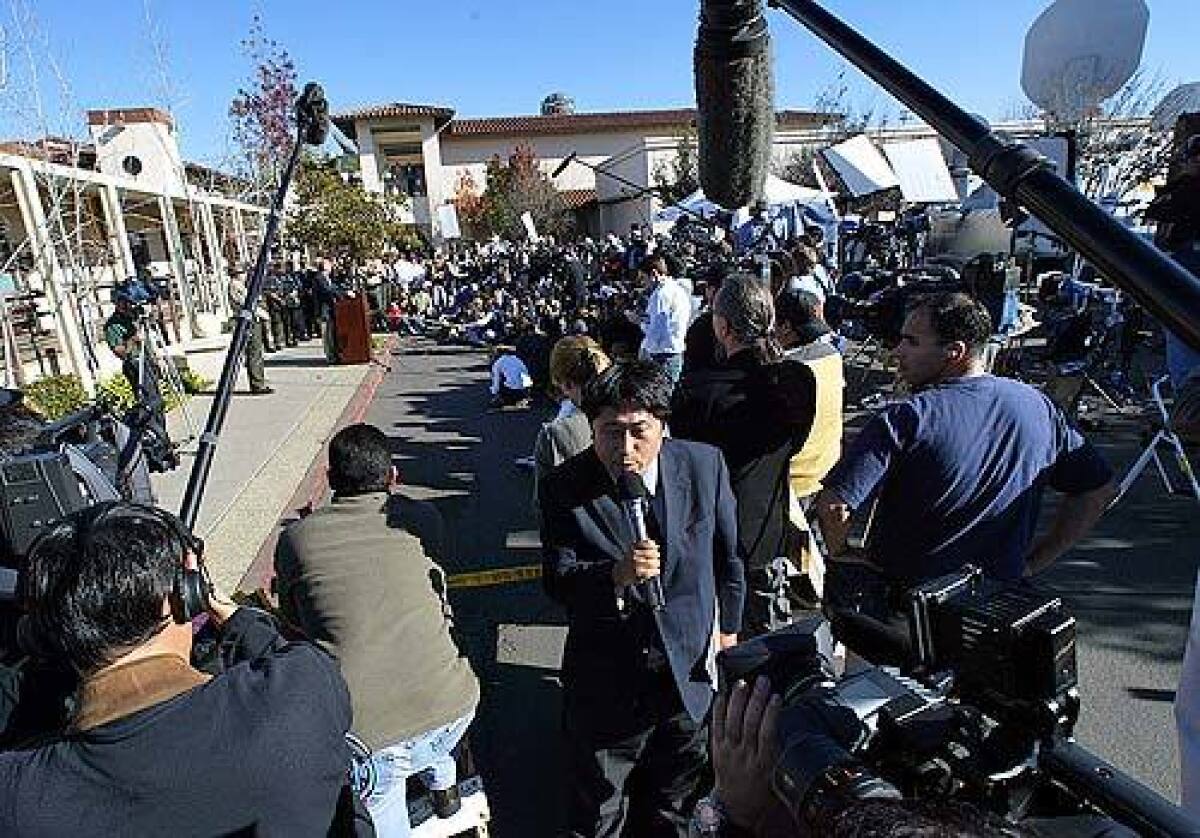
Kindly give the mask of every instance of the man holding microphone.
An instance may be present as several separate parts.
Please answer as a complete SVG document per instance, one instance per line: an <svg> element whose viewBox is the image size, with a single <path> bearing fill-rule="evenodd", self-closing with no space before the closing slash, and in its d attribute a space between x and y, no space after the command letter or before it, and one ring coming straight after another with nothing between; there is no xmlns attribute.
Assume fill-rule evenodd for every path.
<svg viewBox="0 0 1200 838"><path fill-rule="evenodd" d="M612 366L585 386L582 406L592 425L594 443L553 470L540 488L544 580L548 593L567 608L569 627L563 663L564 723L569 743L568 835L578 836L620 835L686 836L691 807L700 793L707 758L705 720L715 692L715 650L737 642L745 596L744 569L736 547L736 513L727 471L719 452L708 445L663 438L673 384L658 364L637 362ZM634 503L617 486L627 484L643 491L639 524L628 513ZM635 535L644 526L646 539Z"/></svg>

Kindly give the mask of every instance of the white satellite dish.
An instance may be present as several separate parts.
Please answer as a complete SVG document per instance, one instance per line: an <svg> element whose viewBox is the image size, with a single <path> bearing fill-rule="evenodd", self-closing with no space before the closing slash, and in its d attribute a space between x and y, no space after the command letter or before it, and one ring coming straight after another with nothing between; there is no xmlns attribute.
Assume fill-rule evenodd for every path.
<svg viewBox="0 0 1200 838"><path fill-rule="evenodd" d="M1036 19L1026 36L1021 84L1023 89L1032 102L1059 120L1076 121L1101 102L1116 93L1134 74L1140 64L1149 21L1149 10L1144 0L1057 0Z"/></svg>
<svg viewBox="0 0 1200 838"><path fill-rule="evenodd" d="M1151 112L1152 127L1159 131L1168 131L1174 128L1179 116L1188 113L1200 113L1200 82L1193 82L1178 86L1166 95Z"/></svg>

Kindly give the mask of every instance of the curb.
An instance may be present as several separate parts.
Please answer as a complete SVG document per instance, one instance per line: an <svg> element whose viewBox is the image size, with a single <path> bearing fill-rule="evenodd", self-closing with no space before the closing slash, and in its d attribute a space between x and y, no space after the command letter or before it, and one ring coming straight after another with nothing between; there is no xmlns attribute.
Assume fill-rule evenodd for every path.
<svg viewBox="0 0 1200 838"><path fill-rule="evenodd" d="M284 522L282 518L290 514L297 516L307 513L322 500L328 489L326 468L328 444L327 438L287 503L281 520L262 544L237 585L237 591L252 592L261 588L269 591L274 575L273 562L275 547ZM329 435L331 437L342 428L362 420L386 374L391 369L384 359L397 345L396 337L392 335L381 350L373 355L369 363L371 368L339 417Z"/></svg>

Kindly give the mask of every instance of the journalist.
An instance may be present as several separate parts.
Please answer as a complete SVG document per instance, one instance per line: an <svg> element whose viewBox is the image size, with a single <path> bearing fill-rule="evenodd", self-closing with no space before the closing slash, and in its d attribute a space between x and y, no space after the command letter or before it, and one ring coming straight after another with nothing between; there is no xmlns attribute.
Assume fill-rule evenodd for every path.
<svg viewBox="0 0 1200 838"><path fill-rule="evenodd" d="M562 462L589 447L592 442L591 424L580 407L583 389L587 384L611 365L611 361L598 344L588 336L573 336L563 337L555 344L550 354L549 369L551 383L563 396L558 415L554 420L542 426L536 438L534 448L534 479L533 506L535 513L540 517L537 497L540 486L552 470Z"/></svg>
<svg viewBox="0 0 1200 838"><path fill-rule="evenodd" d="M329 444L329 483L334 493L330 503L284 530L276 547L275 564L281 613L337 658L350 691L354 712L353 732L373 751L371 761L379 779L366 804L380 836L408 836L407 779L421 774L439 816L451 817L460 807L453 751L469 727L479 700L479 683L451 635L451 617L443 571L429 557L440 537L433 509L398 495L398 474L392 463L388 437L379 428L361 423L338 431Z"/></svg>
<svg viewBox="0 0 1200 838"><path fill-rule="evenodd" d="M69 515L46 531L32 547L24 577L26 641L43 655L68 662L81 678L69 727L51 738L0 755L0 834L49 836L198 835L324 836L330 830L350 759L344 736L352 719L349 695L333 659L311 644L285 642L273 621L260 611L238 606L216 593L209 596L207 619L217 627L222 673L213 676L192 667L193 627L184 608L184 570L196 568L196 544L177 519L159 509L126 502L105 502Z"/></svg>
<svg viewBox="0 0 1200 838"><path fill-rule="evenodd" d="M617 363L585 386L582 406L592 425L594 444L557 467L541 485L543 581L548 593L567 608L568 632L563 658L564 726L568 741L568 835L575 836L685 836L692 804L699 795L706 764L705 722L715 691L715 649L735 643L744 605L744 572L736 547L736 509L720 452L706 445L663 437L672 386L668 375L654 362ZM649 538L639 540L618 499L617 481L630 473L638 477L648 493L645 526ZM652 590L656 576L661 585L663 608L654 610Z"/></svg>
<svg viewBox="0 0 1200 838"><path fill-rule="evenodd" d="M857 610L879 619L890 618L911 586L976 563L994 580L1016 580L1045 569L1089 532L1115 495L1111 470L1100 455L1041 392L1024 383L988 374L983 356L993 329L987 311L976 301L961 293L940 293L919 300L906 317L897 354L899 374L914 394L889 406L870 419L826 479L815 506L830 555L825 590L827 607ZM1035 540L1043 490L1047 485L1065 496L1047 532ZM864 545L856 555L845 554L852 512L869 520Z"/></svg>
<svg viewBox="0 0 1200 838"><path fill-rule="evenodd" d="M652 361L662 367L674 384L682 375L686 333L692 319L693 302L687 290L675 279L669 275L665 259L658 254L646 257L638 270L650 289L650 293L642 322L643 336L639 354L642 359Z"/></svg>

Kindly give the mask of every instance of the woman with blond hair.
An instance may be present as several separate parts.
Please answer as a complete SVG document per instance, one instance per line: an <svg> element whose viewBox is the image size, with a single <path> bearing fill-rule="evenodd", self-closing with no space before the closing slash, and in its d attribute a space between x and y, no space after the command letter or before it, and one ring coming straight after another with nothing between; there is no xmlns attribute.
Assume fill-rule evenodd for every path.
<svg viewBox="0 0 1200 838"><path fill-rule="evenodd" d="M592 429L586 416L579 408L584 386L611 365L611 361L597 342L588 336L565 336L555 344L551 352L549 366L550 381L563 396L558 416L540 429L534 448L534 477L533 504L536 513L538 509L537 499L539 484L558 464L584 450L592 443Z"/></svg>

